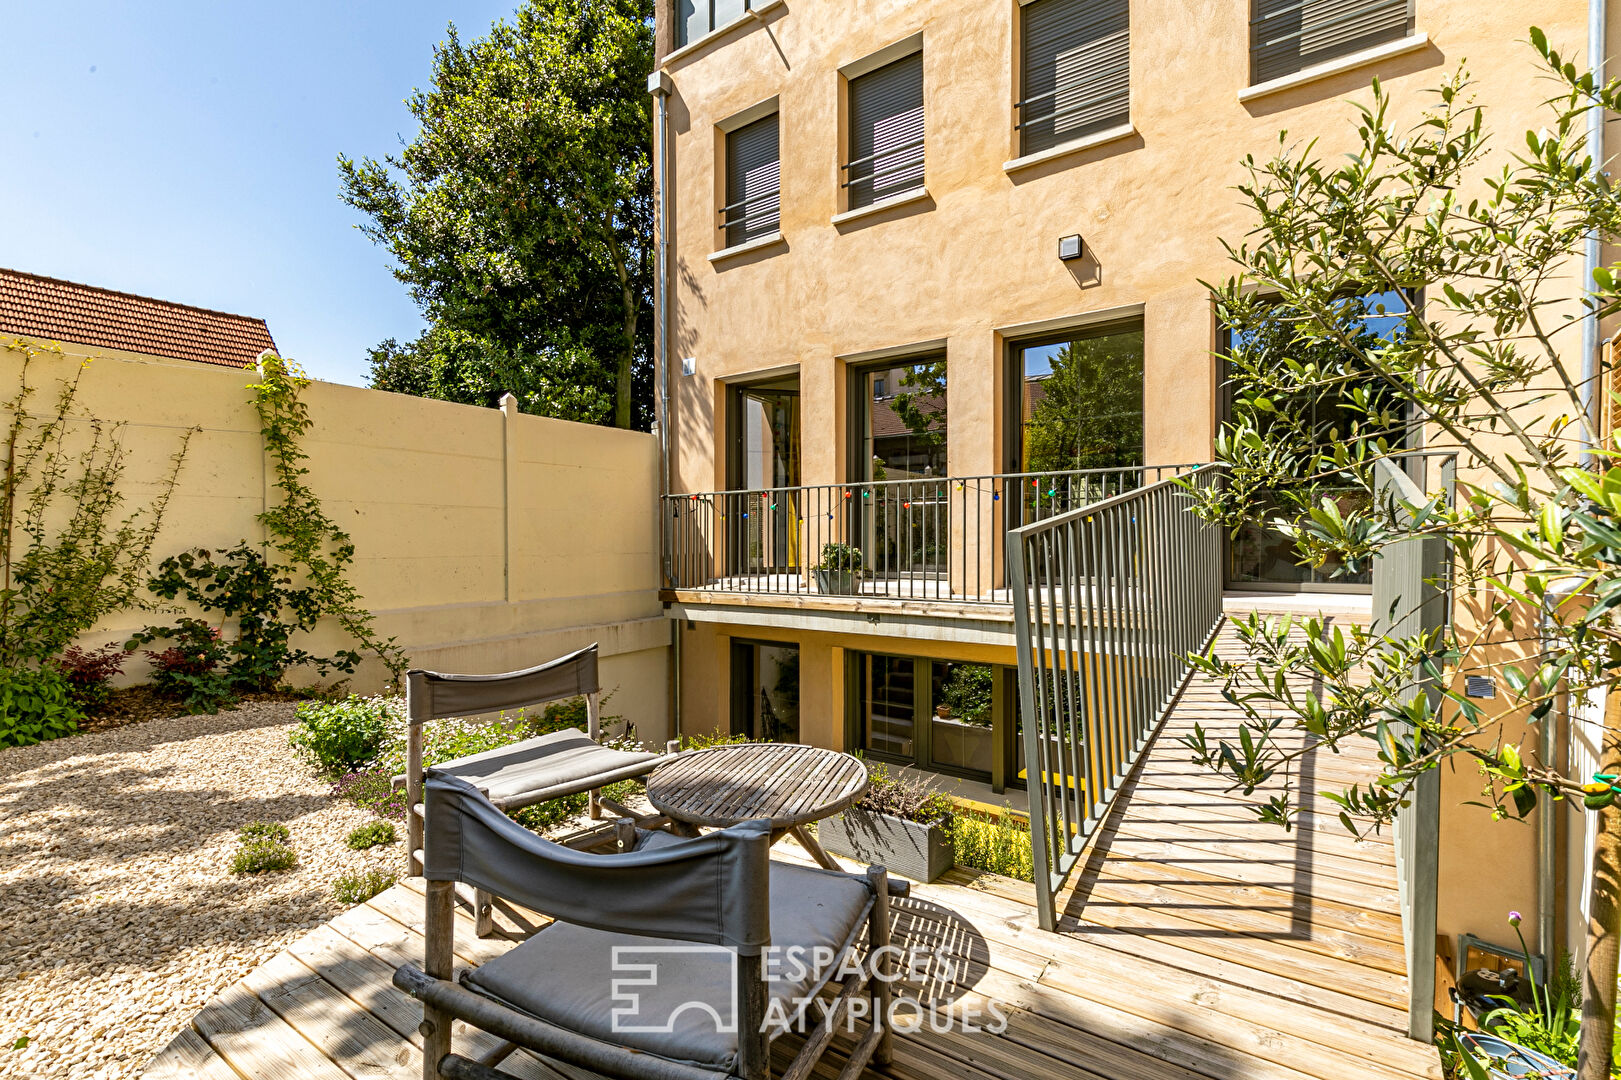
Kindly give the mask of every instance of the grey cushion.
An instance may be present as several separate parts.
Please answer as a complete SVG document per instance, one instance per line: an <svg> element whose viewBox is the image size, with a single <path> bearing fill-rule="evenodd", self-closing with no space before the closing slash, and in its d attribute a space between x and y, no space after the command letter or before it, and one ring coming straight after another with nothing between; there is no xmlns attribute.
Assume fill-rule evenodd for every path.
<svg viewBox="0 0 1621 1080"><path fill-rule="evenodd" d="M647 774L660 762L659 754L624 751L603 747L575 727L432 766L427 773L458 777L483 790L496 806L504 809L578 792Z"/></svg>
<svg viewBox="0 0 1621 1080"><path fill-rule="evenodd" d="M722 1018L735 1020L732 956L727 950L650 937L602 932L558 922L535 934L527 943L467 974L469 986L531 1015L586 1036L682 1062L726 1071L734 1067L738 1048L736 1031L720 1032L713 1016L689 1003L706 1003ZM836 957L864 915L870 894L864 879L823 870L771 862L771 942L779 952L773 964L768 959L769 997L782 1001L778 1015L795 1015L803 997L836 972L837 962L813 970L812 947L828 946ZM640 977L629 964L657 964L656 985L627 985ZM685 841L655 832L637 847L664 847ZM614 1031L614 1009L631 1009L631 994L639 999ZM804 965L795 965L782 950L803 948ZM668 1022L671 1031L631 1031L626 1026L659 1027ZM614 947L622 947L620 970L614 968ZM622 982L620 996L613 995L615 980Z"/></svg>

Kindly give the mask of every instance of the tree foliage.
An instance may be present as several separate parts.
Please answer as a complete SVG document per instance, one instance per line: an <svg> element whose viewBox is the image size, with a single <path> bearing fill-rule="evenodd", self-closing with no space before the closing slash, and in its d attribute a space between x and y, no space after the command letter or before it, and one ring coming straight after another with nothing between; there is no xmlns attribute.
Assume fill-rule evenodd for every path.
<svg viewBox="0 0 1621 1080"><path fill-rule="evenodd" d="M1143 334L1139 331L1068 341L1051 359L1051 373L1038 382L1041 392L1025 426L1025 469L1033 472L1120 467L1141 464L1143 439Z"/></svg>
<svg viewBox="0 0 1621 1080"><path fill-rule="evenodd" d="M414 344L383 343L372 355L377 387L486 404L508 389L518 395L525 410L622 426L645 425L651 346L651 116L645 78L652 65L652 0L527 0L511 22L496 22L488 36L465 44L453 25L434 53L432 85L406 101L421 129L399 154L376 160L339 157L343 198L368 218L361 231L390 252L398 278L407 285L433 327Z"/></svg>

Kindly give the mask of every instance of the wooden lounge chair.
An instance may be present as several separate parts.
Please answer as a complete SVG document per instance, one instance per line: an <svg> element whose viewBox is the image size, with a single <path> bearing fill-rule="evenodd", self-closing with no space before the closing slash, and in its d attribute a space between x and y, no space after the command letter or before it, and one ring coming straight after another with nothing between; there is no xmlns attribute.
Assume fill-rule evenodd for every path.
<svg viewBox="0 0 1621 1080"><path fill-rule="evenodd" d="M869 1023L841 1076L854 1078L870 1062L886 1064L891 1058L888 1012L889 897L908 891L878 866L858 875L769 861L770 823L754 820L690 840L636 829L628 820L619 822L622 853L597 856L547 841L513 823L468 782L430 772L426 782L425 966L401 965L392 981L423 1003L424 1080L516 1080L497 1067L516 1047L621 1080L767 1080L770 1042L787 1026L765 1021L795 1017L823 991L831 993L832 1008L804 1010L817 1023L781 1080L805 1080L856 1001L870 1002ZM498 893L555 920L510 952L453 978L456 883ZM477 1061L451 1052L451 1024L456 1018L501 1038L503 1044ZM864 928L869 946L865 959L855 956ZM767 945L782 950L763 968Z"/></svg>
<svg viewBox="0 0 1621 1080"><path fill-rule="evenodd" d="M587 709L587 731L571 728L432 766L433 773L461 778L479 789L497 809L508 811L583 792L588 793L591 818L601 818L604 806L616 817L630 817L650 823L599 792L604 785L647 775L664 759L656 753L623 751L600 745L598 646L593 645L526 670L487 675L447 674L414 669L406 674L407 754L405 783L408 811L407 873L420 875L423 832L421 812L424 773L422 757L422 724L426 721L535 707L583 695ZM491 931L491 897L481 891L475 899L475 915L481 936Z"/></svg>

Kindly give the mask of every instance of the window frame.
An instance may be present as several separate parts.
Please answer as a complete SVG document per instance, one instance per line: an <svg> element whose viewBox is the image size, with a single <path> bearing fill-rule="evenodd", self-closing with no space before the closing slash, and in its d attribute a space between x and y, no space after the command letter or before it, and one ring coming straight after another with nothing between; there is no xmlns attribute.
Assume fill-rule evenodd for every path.
<svg viewBox="0 0 1621 1080"><path fill-rule="evenodd" d="M1019 0L1013 37L1015 53L1014 101L1012 111L1014 160L1040 155L1057 154L1074 145L1109 137L1111 133L1125 133L1132 128L1132 98L1131 29L1129 0L1118 0L1126 10L1126 64L1125 79L1126 105L1122 115L1085 131L1057 140L1046 146L1032 146L1030 140L1031 125L1052 119L1051 115L1028 120L1023 115L1024 106L1037 99L1028 97L1031 65L1027 39L1029 9L1046 0ZM1054 96L1060 92L1057 88L1041 97Z"/></svg>
<svg viewBox="0 0 1621 1080"><path fill-rule="evenodd" d="M767 242L781 234L782 192L781 158L782 124L779 97L773 96L719 122L716 126L715 153L715 196L717 208L714 231L716 252ZM776 223L773 229L759 235L732 242L727 212L735 204L730 191L733 137L748 127L774 118L776 122L777 152Z"/></svg>
<svg viewBox="0 0 1621 1080"><path fill-rule="evenodd" d="M1024 472L1023 349L1113 335L1138 329L1144 334L1143 359L1143 385L1145 430L1141 464L1147 464L1146 399L1148 339L1145 312L1140 311L1080 322L1073 326L1006 338L1004 342L1004 421L1003 455L1006 473Z"/></svg>
<svg viewBox="0 0 1621 1080"><path fill-rule="evenodd" d="M1337 52L1317 57L1285 70L1261 74L1260 53L1261 24L1268 19L1276 18L1281 12L1263 15L1260 9L1265 0L1250 0L1248 8L1248 85L1252 87L1265 86L1278 81L1292 78L1316 67L1338 63L1372 49L1384 48L1415 36L1416 30L1415 0L1405 0L1405 22L1401 33L1381 40L1361 43ZM1331 3L1339 3L1349 7L1359 4L1376 4L1381 0L1325 0ZM1312 0L1294 0L1302 8ZM1306 31L1302 30L1291 36L1298 37ZM1295 55L1297 60L1301 57L1297 48Z"/></svg>
<svg viewBox="0 0 1621 1080"><path fill-rule="evenodd" d="M995 662L866 649L846 649L845 654L846 721L845 746L857 749L866 757L880 762L988 784L999 794L1007 787L1024 788L1013 772L1017 671L1016 667ZM992 765L990 772L936 764L932 760L932 723L934 707L931 667L934 663L973 664L991 668L994 677L991 733ZM913 663L913 686L925 689L913 696L913 755L908 757L867 748L867 695L865 659L879 656Z"/></svg>
<svg viewBox="0 0 1621 1080"><path fill-rule="evenodd" d="M927 175L928 79L923 34L919 31L886 47L840 67L840 125L837 210L841 213L860 211L889 203L909 200L927 191ZM870 155L857 159L855 153L857 131L854 122L853 85L863 78L915 57L919 59L919 88L924 134L920 141L918 166L920 173L916 184L903 190L890 191L858 203L853 194L856 184L870 183L872 176L851 179L852 167L878 155ZM884 151L884 156L894 155L898 150Z"/></svg>

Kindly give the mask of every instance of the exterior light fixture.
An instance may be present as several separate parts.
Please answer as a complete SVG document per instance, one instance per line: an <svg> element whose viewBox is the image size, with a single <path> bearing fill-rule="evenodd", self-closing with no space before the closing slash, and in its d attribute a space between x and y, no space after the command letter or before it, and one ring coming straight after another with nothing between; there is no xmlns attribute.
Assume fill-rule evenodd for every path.
<svg viewBox="0 0 1621 1080"><path fill-rule="evenodd" d="M1080 259L1084 252L1084 246L1082 236L1078 234L1064 236L1059 239L1059 258L1066 262Z"/></svg>

